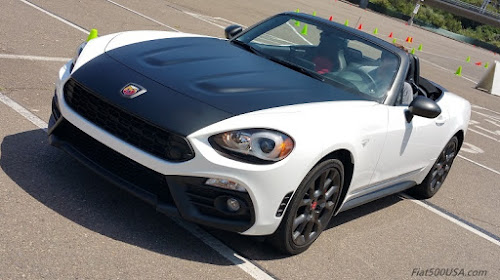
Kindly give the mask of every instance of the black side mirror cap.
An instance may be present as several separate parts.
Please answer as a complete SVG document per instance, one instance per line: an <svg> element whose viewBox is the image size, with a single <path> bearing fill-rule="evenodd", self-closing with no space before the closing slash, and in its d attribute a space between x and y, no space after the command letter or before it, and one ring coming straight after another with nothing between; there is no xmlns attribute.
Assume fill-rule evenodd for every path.
<svg viewBox="0 0 500 280"><path fill-rule="evenodd" d="M231 39L237 35L242 32L243 28L241 26L237 25L231 25L225 28L225 36L227 39Z"/></svg>
<svg viewBox="0 0 500 280"><path fill-rule="evenodd" d="M421 96L417 96L410 104L405 112L405 116L408 123L412 120L413 116L415 115L427 118L435 118L441 114L441 110L438 104L433 100L429 98Z"/></svg>

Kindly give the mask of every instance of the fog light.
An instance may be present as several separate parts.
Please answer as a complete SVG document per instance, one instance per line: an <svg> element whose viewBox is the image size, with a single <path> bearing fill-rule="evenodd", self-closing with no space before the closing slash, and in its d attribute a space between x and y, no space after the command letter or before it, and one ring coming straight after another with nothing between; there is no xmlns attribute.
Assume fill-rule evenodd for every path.
<svg viewBox="0 0 500 280"><path fill-rule="evenodd" d="M205 184L208 185L212 186L226 189L239 191L242 192L246 192L246 190L244 187L237 183L229 180L223 179L211 178L206 180Z"/></svg>
<svg viewBox="0 0 500 280"><path fill-rule="evenodd" d="M238 200L234 198L231 198L227 199L226 203L229 211L235 212L239 210L241 208L240 204Z"/></svg>

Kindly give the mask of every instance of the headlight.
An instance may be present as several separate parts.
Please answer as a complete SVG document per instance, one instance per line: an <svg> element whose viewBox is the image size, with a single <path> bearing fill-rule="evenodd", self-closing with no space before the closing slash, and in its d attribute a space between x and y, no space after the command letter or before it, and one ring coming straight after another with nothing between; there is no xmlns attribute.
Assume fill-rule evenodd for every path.
<svg viewBox="0 0 500 280"><path fill-rule="evenodd" d="M81 53L85 47L87 43L88 42L83 42L83 43L79 45L76 51L76 53L73 59L73 67L76 63L76 62L79 57Z"/></svg>
<svg viewBox="0 0 500 280"><path fill-rule="evenodd" d="M241 161L253 163L268 163L282 160L290 154L294 147L294 141L287 135L278 131L263 129L245 129L241 130L231 131L215 135L209 138L209 141L213 147L224 155Z"/></svg>

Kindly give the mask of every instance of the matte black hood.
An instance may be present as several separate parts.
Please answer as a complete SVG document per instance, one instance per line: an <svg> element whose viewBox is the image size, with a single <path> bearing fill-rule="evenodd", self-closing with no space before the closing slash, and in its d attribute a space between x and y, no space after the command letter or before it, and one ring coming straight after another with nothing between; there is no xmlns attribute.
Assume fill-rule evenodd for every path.
<svg viewBox="0 0 500 280"><path fill-rule="evenodd" d="M335 88L264 58L249 52L225 40L205 37L185 37L154 40L134 44L118 48L107 52L112 58L157 82L176 91L233 114L240 114L252 111L287 105L320 101L361 99L360 97Z"/></svg>
<svg viewBox="0 0 500 280"><path fill-rule="evenodd" d="M109 102L133 114L165 129L185 136L199 129L233 116L267 108L312 102L339 100L354 100L362 98L338 89L247 51L224 40L204 37L187 37L152 40L124 46L109 51L91 60L71 74L72 78ZM132 99L125 98L120 94L121 89L129 83L135 83L147 89L146 93Z"/></svg>

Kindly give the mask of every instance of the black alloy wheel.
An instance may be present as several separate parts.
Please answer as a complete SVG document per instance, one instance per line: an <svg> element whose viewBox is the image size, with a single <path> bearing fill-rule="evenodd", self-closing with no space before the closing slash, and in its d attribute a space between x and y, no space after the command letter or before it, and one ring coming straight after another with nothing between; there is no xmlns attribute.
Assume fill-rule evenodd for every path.
<svg viewBox="0 0 500 280"><path fill-rule="evenodd" d="M447 144L440 154L438 158L426 177L422 183L409 190L408 193L413 196L420 199L425 199L430 198L436 194L441 187L449 172L456 156L458 154L459 146L458 138L455 135Z"/></svg>
<svg viewBox="0 0 500 280"><path fill-rule="evenodd" d="M278 229L270 239L277 248L286 253L291 254L297 254L306 250L318 237L327 226L337 206L343 182L344 174L342 162L333 158L320 163L310 171L301 184L296 192L292 201L288 207L287 213Z"/></svg>

